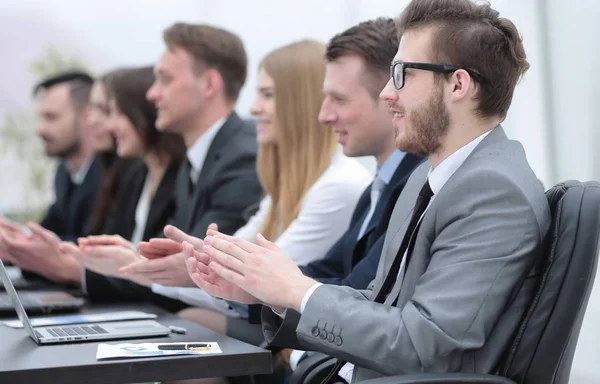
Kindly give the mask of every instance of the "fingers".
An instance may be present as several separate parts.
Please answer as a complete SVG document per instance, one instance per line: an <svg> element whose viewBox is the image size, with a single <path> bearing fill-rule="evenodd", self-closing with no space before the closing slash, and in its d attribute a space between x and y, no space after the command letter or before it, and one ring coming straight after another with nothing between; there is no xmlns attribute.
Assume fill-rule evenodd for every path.
<svg viewBox="0 0 600 384"><path fill-rule="evenodd" d="M61 242L59 245L59 250L61 253L70 254L80 253L80 251L79 247L74 244L70 242Z"/></svg>
<svg viewBox="0 0 600 384"><path fill-rule="evenodd" d="M160 258L162 259L148 260L135 262L123 267L118 270L119 273L125 276L136 274L154 274L165 271L172 268L171 264L168 259L164 258Z"/></svg>
<svg viewBox="0 0 600 384"><path fill-rule="evenodd" d="M182 247L181 242L178 242L171 239L165 239L155 238L149 240L149 245L155 249L154 252L162 251L171 254L177 253L181 252Z"/></svg>
<svg viewBox="0 0 600 384"><path fill-rule="evenodd" d="M221 277L231 283L241 287L244 281L244 276L230 269L225 267L219 263L214 261L209 264L209 268Z"/></svg>
<svg viewBox="0 0 600 384"><path fill-rule="evenodd" d="M212 239L216 239L233 244L234 245L248 253L255 252L259 252L264 249L260 246L249 241L234 237L218 232L213 236L206 236L205 242L211 241Z"/></svg>
<svg viewBox="0 0 600 384"><path fill-rule="evenodd" d="M193 273L189 276L195 284L200 288L213 296L218 297L222 297L222 292L217 285L212 283L206 279L206 275L204 275L197 273Z"/></svg>
<svg viewBox="0 0 600 384"><path fill-rule="evenodd" d="M182 243L183 241L187 241L196 247L200 247L203 245L202 240L196 237L187 234L176 227L171 225L167 225L164 230L164 234L170 239L178 243Z"/></svg>
<svg viewBox="0 0 600 384"><path fill-rule="evenodd" d="M211 241L211 245L205 245L204 251L209 257L228 268L243 274L246 269L244 263L240 258L245 258L244 251L232 244L221 240L221 244L217 238L216 241ZM214 244L222 249L211 246ZM236 253L235 257L232 253ZM225 249L226 251L220 250Z"/></svg>
<svg viewBox="0 0 600 384"><path fill-rule="evenodd" d="M209 229L213 231L218 232L218 225L216 223L212 223L210 224L209 224L208 228L207 233Z"/></svg>
<svg viewBox="0 0 600 384"><path fill-rule="evenodd" d="M2 216L0 216L0 228L4 230L7 230L11 232L20 232L21 230L19 226L11 221Z"/></svg>
<svg viewBox="0 0 600 384"><path fill-rule="evenodd" d="M146 257L150 259L154 259L164 257L173 254L181 252L181 244L176 243L171 240L167 239L151 239L151 242L140 242L138 245L138 249L141 254ZM166 242L154 241L155 240L166 240ZM167 244L172 244L170 249Z"/></svg>
<svg viewBox="0 0 600 384"><path fill-rule="evenodd" d="M85 241L87 246L104 245L112 245L125 246L129 248L130 242L124 239L118 235L99 235L97 236L88 236Z"/></svg>
<svg viewBox="0 0 600 384"><path fill-rule="evenodd" d="M257 240L256 244L269 250L277 252L279 249L275 244L267 240L263 235L259 233L259 234L256 235L256 240Z"/></svg>
<svg viewBox="0 0 600 384"><path fill-rule="evenodd" d="M31 231L35 235L47 242L54 243L60 242L60 238L53 232L46 229L39 224L32 222L28 222L27 226Z"/></svg>

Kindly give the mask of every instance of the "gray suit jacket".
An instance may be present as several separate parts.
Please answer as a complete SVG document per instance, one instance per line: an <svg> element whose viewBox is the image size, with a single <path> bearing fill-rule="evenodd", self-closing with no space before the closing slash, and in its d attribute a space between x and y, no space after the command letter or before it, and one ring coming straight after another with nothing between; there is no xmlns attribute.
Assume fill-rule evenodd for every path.
<svg viewBox="0 0 600 384"><path fill-rule="evenodd" d="M426 162L414 172L396 203L387 232L376 277L367 291L358 291L348 287L326 285L319 287L309 299L302 315L290 310L283 321L267 310L263 311L263 327L267 340L278 345L323 352L355 364L353 382L389 375L425 372L466 372L493 373L505 348L531 298L536 271L535 264L536 255L550 224L550 212L543 189L529 165L520 143L508 140L502 128L498 126L481 142L436 195L424 216L404 279L396 282L385 304L374 303L370 299L375 297L398 251L419 191L427 177L429 166Z"/></svg>

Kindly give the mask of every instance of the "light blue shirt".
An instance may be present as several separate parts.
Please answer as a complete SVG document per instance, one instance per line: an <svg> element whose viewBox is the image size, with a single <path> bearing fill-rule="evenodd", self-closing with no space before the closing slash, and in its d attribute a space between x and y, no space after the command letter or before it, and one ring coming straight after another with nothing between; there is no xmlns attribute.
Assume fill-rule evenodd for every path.
<svg viewBox="0 0 600 384"><path fill-rule="evenodd" d="M376 177L371 185L370 198L370 207L360 228L358 235L358 239L363 237L373 216L380 197L383 190L390 182L397 168L406 154L398 150L394 150L379 169L377 171Z"/></svg>
<svg viewBox="0 0 600 384"><path fill-rule="evenodd" d="M401 162L405 156L405 153L400 151L396 149L392 153L386 160L383 165L379 168L377 172L377 176L384 182L386 186L389 184L396 170Z"/></svg>

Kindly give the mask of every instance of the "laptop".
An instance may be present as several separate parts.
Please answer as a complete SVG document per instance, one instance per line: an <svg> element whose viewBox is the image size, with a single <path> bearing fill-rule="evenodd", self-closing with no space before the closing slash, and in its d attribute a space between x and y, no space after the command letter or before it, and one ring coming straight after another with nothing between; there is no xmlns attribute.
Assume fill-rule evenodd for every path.
<svg viewBox="0 0 600 384"><path fill-rule="evenodd" d="M4 265L0 259L0 281L2 281L9 297L16 312L27 333L37 344L42 345L103 340L128 339L165 336L170 334L170 329L153 320L121 321L61 326L35 327L32 326L24 308L11 281L8 276Z"/></svg>
<svg viewBox="0 0 600 384"><path fill-rule="evenodd" d="M20 268L16 266L5 265L5 267L13 285L16 289L23 290L52 290L52 287L56 287L58 285L41 278L25 278L22 273ZM2 282L0 280L0 292L4 292L5 290Z"/></svg>
<svg viewBox="0 0 600 384"><path fill-rule="evenodd" d="M26 311L30 314L42 314L61 313L76 312L80 310L85 303L84 299L75 297L65 292L57 291L34 291L29 292L21 292L19 299ZM6 292L0 292L0 317L14 316L15 312L10 295Z"/></svg>

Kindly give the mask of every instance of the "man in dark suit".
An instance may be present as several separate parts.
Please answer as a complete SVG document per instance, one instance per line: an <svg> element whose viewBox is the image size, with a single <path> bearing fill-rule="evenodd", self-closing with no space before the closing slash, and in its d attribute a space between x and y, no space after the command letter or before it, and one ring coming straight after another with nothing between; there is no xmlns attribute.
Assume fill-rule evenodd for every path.
<svg viewBox="0 0 600 384"><path fill-rule="evenodd" d="M396 150L393 137L394 132L385 103L379 99L377 90L383 88L389 75L389 65L397 49L399 39L393 18L380 18L359 24L333 37L328 43L326 53L327 64L324 85L325 98L320 113L320 121L333 127L347 156L374 156L377 164L377 174L374 182L364 191L357 204L347 231L322 258L300 268L303 273L322 282L339 285L349 285L357 289L364 289L375 276L383 241L378 241L384 236L394 204L413 170L422 161L421 157ZM249 321L260 324L260 307L251 306ZM236 334L231 323L231 334Z"/></svg>
<svg viewBox="0 0 600 384"><path fill-rule="evenodd" d="M40 223L43 227L53 232L63 240L70 241L87 234L92 208L101 178L100 164L95 157L94 148L86 119L89 112L89 98L93 80L88 74L81 72L69 72L60 74L44 80L35 87L34 94L38 99L38 111L39 119L35 131L43 141L47 155L60 159L54 182L55 200ZM17 265L26 264L29 255L43 253L46 245L38 236L25 236L19 229L0 219L3 234L0 243L7 253L3 255Z"/></svg>
<svg viewBox="0 0 600 384"><path fill-rule="evenodd" d="M238 36L226 30L206 25L176 23L164 31L164 40L167 47L156 66L156 81L146 95L158 108L157 129L178 133L183 137L187 148L187 160L181 168L175 189L177 209L170 223L194 235L202 236L211 223L216 223L225 233L232 233L245 224L257 208L263 193L256 171L257 147L254 124L243 120L234 112L234 107L247 75L247 57L243 44ZM188 285L193 286L186 269L185 258L181 252L174 252L164 257L132 264L125 269L126 276L148 282L169 285L174 281L187 281Z"/></svg>

